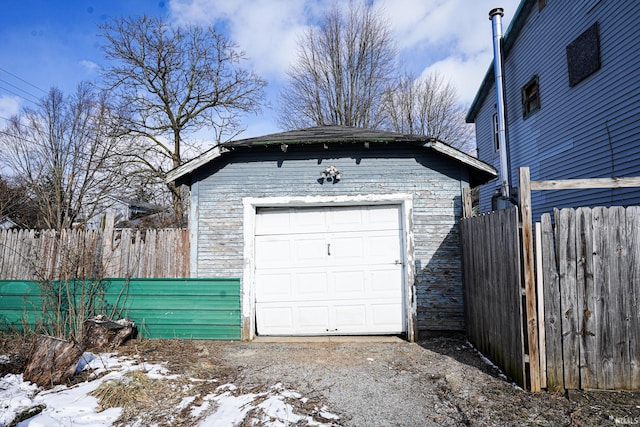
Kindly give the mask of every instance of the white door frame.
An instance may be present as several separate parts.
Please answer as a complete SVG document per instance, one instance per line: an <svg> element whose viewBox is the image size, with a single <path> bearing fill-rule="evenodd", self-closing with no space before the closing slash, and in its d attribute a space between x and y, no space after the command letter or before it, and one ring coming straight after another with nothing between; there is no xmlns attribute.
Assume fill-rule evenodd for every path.
<svg viewBox="0 0 640 427"><path fill-rule="evenodd" d="M413 219L413 195L404 193L380 195L376 194L347 196L322 196L243 198L243 210L244 263L242 283L242 339L249 340L254 339L256 330L255 319L256 310L255 295L255 225L257 209L265 207L276 208L299 207L325 207L348 206L385 205L400 205L402 222L403 274L404 303L407 329L407 339L412 342L417 338L417 305L414 278L415 265L414 252Z"/></svg>

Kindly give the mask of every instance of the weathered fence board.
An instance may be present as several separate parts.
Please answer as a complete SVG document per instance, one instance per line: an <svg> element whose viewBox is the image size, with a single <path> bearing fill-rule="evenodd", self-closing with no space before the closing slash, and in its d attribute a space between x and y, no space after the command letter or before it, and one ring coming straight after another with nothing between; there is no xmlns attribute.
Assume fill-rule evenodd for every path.
<svg viewBox="0 0 640 427"><path fill-rule="evenodd" d="M564 209L556 212L557 236L556 240L559 259L565 259L570 262L563 262L558 265L559 273L561 320L561 327L563 331L572 331L563 337L562 344L563 356L566 362L564 372L564 387L574 389L579 387L579 342L577 333L579 329L577 317L576 261L575 228L575 211L568 209Z"/></svg>
<svg viewBox="0 0 640 427"><path fill-rule="evenodd" d="M562 320L560 301L560 294L559 279L554 246L554 233L550 215L541 216L542 240L541 244L542 250L543 276L544 284L545 314L546 357L547 365L547 386L549 390L559 391L564 389L564 376L562 368L562 330L561 326Z"/></svg>
<svg viewBox="0 0 640 427"><path fill-rule="evenodd" d="M640 232L631 232L628 240L629 248L629 256L628 261L630 266L629 273L629 284L631 288L630 294L628 295L630 307L630 319L629 328L630 332L629 336L630 340L630 376L631 388L635 390L640 389ZM640 207L628 207L626 216L627 230L640 230Z"/></svg>
<svg viewBox="0 0 640 427"><path fill-rule="evenodd" d="M471 342L486 356L503 369L504 372L520 385L526 386L525 361L521 282L518 211L516 207L489 214L461 220L461 230L465 284L465 304L467 324L467 333Z"/></svg>
<svg viewBox="0 0 640 427"><path fill-rule="evenodd" d="M597 353L595 335L593 331L597 329L599 318L595 304L594 269L592 252L593 242L592 211L587 208L578 208L576 212L576 258L577 262L576 275L578 318L580 331L579 336L579 353L580 379L581 384L589 384L589 388L597 389ZM550 247L550 255L554 253Z"/></svg>
<svg viewBox="0 0 640 427"><path fill-rule="evenodd" d="M638 297L640 293L640 207L598 207L593 208L565 209L555 212L555 236L549 213L542 216L542 237L547 369L547 386L552 390L567 388L598 389L640 389L640 314Z"/></svg>
<svg viewBox="0 0 640 427"><path fill-rule="evenodd" d="M111 227L106 227L104 232L92 230L63 230L59 232L52 230L0 230L0 280L57 280L72 277L138 277L142 278L173 277L189 277L189 234L187 229L175 229L136 231L127 229L115 230Z"/></svg>

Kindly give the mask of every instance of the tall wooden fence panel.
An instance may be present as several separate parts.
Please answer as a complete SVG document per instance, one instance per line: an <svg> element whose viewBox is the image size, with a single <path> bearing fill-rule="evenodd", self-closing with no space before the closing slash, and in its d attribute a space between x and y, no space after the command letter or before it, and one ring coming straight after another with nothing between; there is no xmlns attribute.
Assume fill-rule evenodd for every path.
<svg viewBox="0 0 640 427"><path fill-rule="evenodd" d="M640 389L640 207L597 207L594 208L563 209L555 212L554 224L549 213L541 217L547 371L547 385L550 390L573 389Z"/></svg>
<svg viewBox="0 0 640 427"><path fill-rule="evenodd" d="M189 276L189 234L187 229L168 229L143 231L127 229L117 230L107 227L104 232L92 230L63 230L59 232L52 230L0 230L0 280L59 280L74 277L101 277L176 278Z"/></svg>
<svg viewBox="0 0 640 427"><path fill-rule="evenodd" d="M518 209L514 207L479 216L461 220L461 229L465 292L465 304L467 331L470 341L485 355L521 386L526 387L527 379L525 368L525 340L523 324Z"/></svg>

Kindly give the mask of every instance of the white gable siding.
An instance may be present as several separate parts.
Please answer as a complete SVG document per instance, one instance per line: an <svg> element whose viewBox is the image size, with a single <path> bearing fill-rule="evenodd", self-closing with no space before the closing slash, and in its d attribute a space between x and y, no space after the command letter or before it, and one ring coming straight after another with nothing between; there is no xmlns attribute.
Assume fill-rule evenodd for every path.
<svg viewBox="0 0 640 427"><path fill-rule="evenodd" d="M533 7L504 63L508 132L510 148L510 174L513 185L517 185L517 167L530 166L532 180L619 176L640 176L640 90L637 85L640 74L640 39L638 31L640 23L640 2L632 1L619 2L602 0L586 2L551 2L541 11ZM550 192L533 192L533 200L536 216L555 207L619 204L640 204L640 191L636 189ZM601 68L574 87L569 86L567 66L566 46L597 21L599 25ZM541 109L523 120L520 90L535 74L539 79ZM493 109L493 101L489 103L485 101L476 119L477 130L491 125L491 117L487 110ZM478 136L478 145L484 147L493 141L482 130ZM482 207L486 209L488 192L485 188L482 193ZM481 150L480 159L490 162L492 158L486 158Z"/></svg>

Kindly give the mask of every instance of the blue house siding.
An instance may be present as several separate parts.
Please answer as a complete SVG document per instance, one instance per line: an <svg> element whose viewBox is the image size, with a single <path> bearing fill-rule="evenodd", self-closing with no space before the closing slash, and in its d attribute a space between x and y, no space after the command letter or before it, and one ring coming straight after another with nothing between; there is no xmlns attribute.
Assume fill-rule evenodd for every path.
<svg viewBox="0 0 640 427"><path fill-rule="evenodd" d="M532 180L604 177L640 176L640 92L637 81L640 76L640 38L637 33L640 17L640 2L618 2L602 0L587 2L550 2L539 12L537 7L523 7L522 28L517 34L506 34L504 68L511 183L517 186L517 170L521 165L530 167ZM640 191L632 189L541 192L533 192L534 218L556 207L606 205L618 204L627 205L640 204ZM599 26L601 68L573 87L569 87L566 47L597 21ZM492 87L489 94L482 102L475 116L480 159L497 166L497 157L489 150L493 144L491 116L495 108L494 91ZM534 75L538 76L541 108L523 119L520 90ZM490 197L497 185L490 184L481 190L481 210L490 209Z"/></svg>
<svg viewBox="0 0 640 427"><path fill-rule="evenodd" d="M192 204L196 205L197 218L190 218L190 224L197 224L197 255L195 275L199 277L242 277L244 265L243 216L243 197L324 196L409 193L413 195L413 223L418 330L464 330L464 323L458 223L461 212L461 190L468 185L468 168L440 154L402 144L397 146L373 144L371 149L336 146L327 150L305 147L290 147L287 153L258 147L238 153L228 153L208 167L197 170L192 177ZM337 183L318 182L321 171L332 164L342 171L342 179Z"/></svg>

